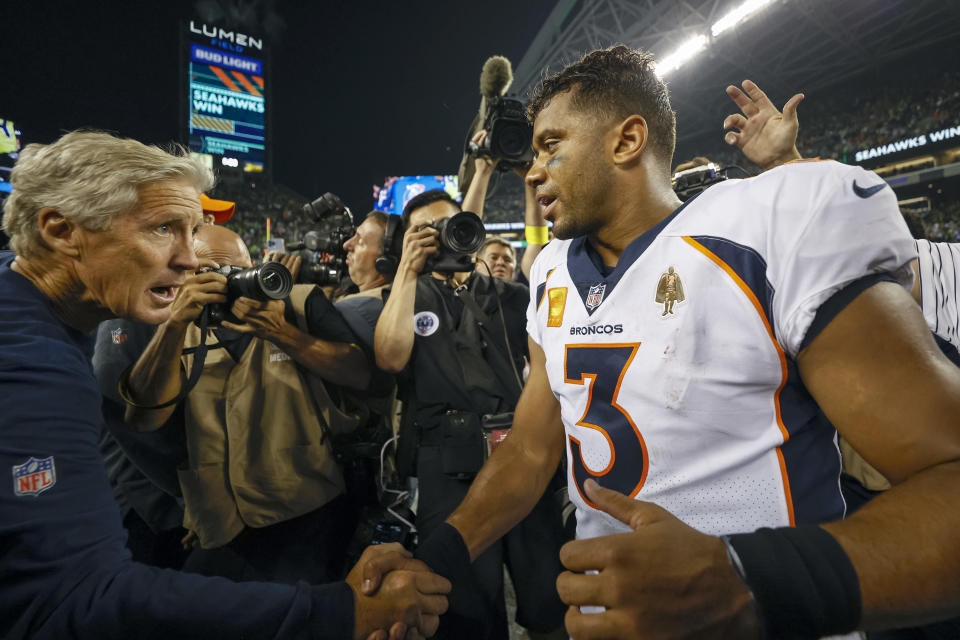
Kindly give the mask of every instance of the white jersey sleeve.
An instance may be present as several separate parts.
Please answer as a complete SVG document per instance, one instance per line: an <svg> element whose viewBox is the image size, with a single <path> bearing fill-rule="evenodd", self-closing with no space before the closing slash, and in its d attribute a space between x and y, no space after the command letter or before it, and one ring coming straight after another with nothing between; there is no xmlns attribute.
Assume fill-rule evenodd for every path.
<svg viewBox="0 0 960 640"><path fill-rule="evenodd" d="M821 305L846 286L866 276L887 273L908 289L912 286L913 274L909 264L916 256L915 244L900 213L894 192L880 177L864 169L832 162L811 162L805 167L784 171L785 167L773 170L765 181L765 188L774 189L768 255L778 257L769 263L771 284L775 292L772 311L778 340L791 357L796 356ZM783 179L774 178L779 171Z"/></svg>
<svg viewBox="0 0 960 640"><path fill-rule="evenodd" d="M958 295L958 284L960 265L960 243L934 243L924 240L917 240L919 282L922 299L922 310L928 326L932 332L955 347L960 348L960 313Z"/></svg>

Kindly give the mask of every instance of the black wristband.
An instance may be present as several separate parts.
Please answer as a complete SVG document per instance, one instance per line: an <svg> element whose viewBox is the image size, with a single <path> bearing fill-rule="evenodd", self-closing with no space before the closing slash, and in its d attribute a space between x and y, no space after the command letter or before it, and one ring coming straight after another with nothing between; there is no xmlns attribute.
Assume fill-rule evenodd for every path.
<svg viewBox="0 0 960 640"><path fill-rule="evenodd" d="M491 621L492 603L486 601L472 569L468 549L458 530L445 521L420 543L413 555L429 566L432 571L450 580L453 588L448 596L449 606L448 612L442 616L437 636L467 640L482 640L490 637L492 630Z"/></svg>
<svg viewBox="0 0 960 640"><path fill-rule="evenodd" d="M818 526L807 525L795 528L760 529L753 533L725 537L734 567L751 591L768 638L792 640L811 639L853 631L860 622L862 609L859 579L845 551L832 535Z"/></svg>
<svg viewBox="0 0 960 640"><path fill-rule="evenodd" d="M471 573L471 566L469 552L463 539L458 530L448 523L444 522L431 532L425 539L421 541L414 553L415 557L428 565L433 572L443 576L455 583L458 578L462 578Z"/></svg>

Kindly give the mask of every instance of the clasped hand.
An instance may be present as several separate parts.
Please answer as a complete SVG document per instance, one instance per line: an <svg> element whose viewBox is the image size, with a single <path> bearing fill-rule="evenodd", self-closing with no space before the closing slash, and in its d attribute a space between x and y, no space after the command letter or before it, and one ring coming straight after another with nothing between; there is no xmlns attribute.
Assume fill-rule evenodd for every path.
<svg viewBox="0 0 960 640"><path fill-rule="evenodd" d="M398 543L369 546L347 577L346 582L354 591L355 613L354 639L359 640L416 640L433 635L437 630L440 615L446 612L448 604L445 596L451 589L451 583L441 576L431 573L427 565L417 560Z"/></svg>

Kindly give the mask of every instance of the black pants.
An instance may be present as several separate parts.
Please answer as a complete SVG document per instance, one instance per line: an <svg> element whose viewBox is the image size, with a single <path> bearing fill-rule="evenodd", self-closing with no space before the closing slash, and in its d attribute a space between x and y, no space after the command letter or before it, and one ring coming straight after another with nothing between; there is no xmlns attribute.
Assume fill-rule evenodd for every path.
<svg viewBox="0 0 960 640"><path fill-rule="evenodd" d="M566 608L558 596L555 583L558 575L563 569L559 559L559 550L564 541L559 504L555 500L552 491L548 490L540 499L530 514L506 535L477 558L472 567L482 592L476 595L477 602L486 602L493 631L491 638L508 638L508 631L503 586L503 564L508 567L517 594L517 623L533 631L544 632L554 630L562 624ZM437 446L422 446L418 452L419 497L416 523L421 540L427 536L449 516L466 495L472 481L451 479L441 471L441 449ZM444 633L443 622L435 638L452 638Z"/></svg>
<svg viewBox="0 0 960 640"><path fill-rule="evenodd" d="M183 571L205 575L226 577L235 581L268 581L293 584L302 579L314 585L343 579L346 548L356 524L356 516L345 497L340 496L323 507L298 517L261 528L246 527L239 535L226 545L212 549L195 548L183 566Z"/></svg>

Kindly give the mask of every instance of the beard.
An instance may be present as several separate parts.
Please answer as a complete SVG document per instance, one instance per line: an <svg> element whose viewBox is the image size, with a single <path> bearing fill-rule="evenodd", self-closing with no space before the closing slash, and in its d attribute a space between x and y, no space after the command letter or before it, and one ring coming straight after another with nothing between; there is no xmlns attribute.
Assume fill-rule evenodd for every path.
<svg viewBox="0 0 960 640"><path fill-rule="evenodd" d="M604 161L602 152L598 146L589 152L587 156L571 161L574 165L568 169L577 177L568 189L560 190L559 197L561 208L553 222L553 235L559 239L564 240L578 237L594 235L605 226L610 197L615 188L610 170Z"/></svg>
<svg viewBox="0 0 960 640"><path fill-rule="evenodd" d="M553 229L553 233L555 237L561 240L565 240L593 234L603 226L603 221L597 218L591 218L582 214L582 212L571 211L570 213L565 215L554 221Z"/></svg>

